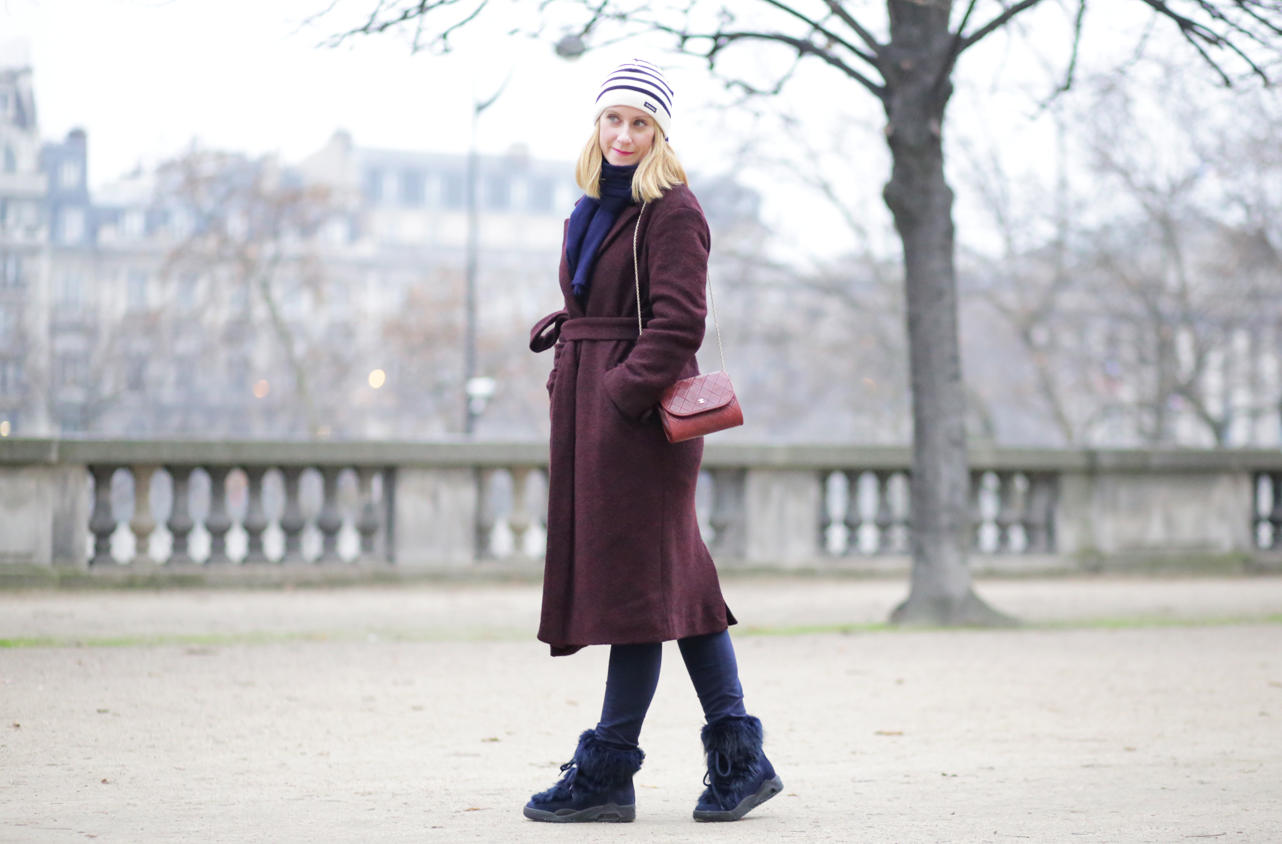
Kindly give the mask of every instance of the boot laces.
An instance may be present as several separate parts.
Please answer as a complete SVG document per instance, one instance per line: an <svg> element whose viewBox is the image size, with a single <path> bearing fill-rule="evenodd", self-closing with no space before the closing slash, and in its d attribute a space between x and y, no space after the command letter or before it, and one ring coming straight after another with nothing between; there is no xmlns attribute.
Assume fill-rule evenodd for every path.
<svg viewBox="0 0 1282 844"><path fill-rule="evenodd" d="M709 755L709 766L702 783L711 790L719 805L723 807L727 805L727 793L723 792L720 784L731 775L733 769L731 761L728 756L718 751L711 751Z"/></svg>
<svg viewBox="0 0 1282 844"><path fill-rule="evenodd" d="M567 798L571 794L578 768L575 760L573 759L568 762L561 765L559 770L563 772L562 778L553 786L552 793L553 799Z"/></svg>

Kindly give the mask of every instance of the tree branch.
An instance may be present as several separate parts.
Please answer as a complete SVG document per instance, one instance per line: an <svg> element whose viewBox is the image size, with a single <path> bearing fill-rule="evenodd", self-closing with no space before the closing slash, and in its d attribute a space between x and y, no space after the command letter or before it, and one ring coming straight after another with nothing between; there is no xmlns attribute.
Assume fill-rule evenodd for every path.
<svg viewBox="0 0 1282 844"><path fill-rule="evenodd" d="M1064 80L1056 93L1061 93L1069 91L1074 83L1079 56L1083 24L1087 6L1087 0L1080 0L1074 22L1073 35L1069 64L1065 72Z"/></svg>
<svg viewBox="0 0 1282 844"><path fill-rule="evenodd" d="M830 11L852 29L876 56L880 57L885 45L881 43L845 9L844 5L836 0L825 0L827 6Z"/></svg>
<svg viewBox="0 0 1282 844"><path fill-rule="evenodd" d="M1267 71L1254 60L1228 35L1217 32L1209 26L1177 12L1171 8L1167 0L1139 0L1153 9L1155 13L1174 22L1181 34L1216 74L1226 87L1232 87L1233 82L1227 71L1208 52L1207 47L1226 50L1238 56L1254 75L1258 77L1267 85L1272 84ZM1212 20L1219 20L1229 28L1251 40L1267 46L1267 42L1255 33L1226 18L1221 10L1203 0L1199 0L1198 5L1211 16ZM1233 0L1234 7L1245 10L1252 0ZM1276 26L1266 23L1267 28L1275 31ZM1251 11L1250 16L1256 18L1260 17Z"/></svg>
<svg viewBox="0 0 1282 844"><path fill-rule="evenodd" d="M761 0L759 1L801 21L818 33L827 38L832 42L840 45L869 64L877 67L877 56L862 49L828 29L819 22L811 19L790 6L777 0Z"/></svg>
<svg viewBox="0 0 1282 844"><path fill-rule="evenodd" d="M1043 0L1019 0L1021 1L1007 8L993 19L967 36L959 29L957 36L961 39L960 44L954 52L958 55L993 32L1003 27L1017 15L1041 3Z"/></svg>
<svg viewBox="0 0 1282 844"><path fill-rule="evenodd" d="M710 46L702 55L710 64L714 62L718 54L732 44L742 41L754 40L775 42L791 47L801 54L813 55L860 84L880 99L885 100L886 87L877 83L830 52L804 39L782 34L747 31L735 32L720 32L709 34L696 34L684 32L655 22L651 27L677 37L683 49L687 41L710 41Z"/></svg>
<svg viewBox="0 0 1282 844"><path fill-rule="evenodd" d="M465 0L414 0L408 3L397 12L393 8L387 17L380 17L392 0L378 0L364 24L332 36L323 43L334 48L356 35L377 35L413 22L416 26L416 32L412 42L412 49L415 53L421 49L420 38L426 16L442 8L456 6ZM433 37L429 45L440 43L444 49L448 49L447 37L460 27L473 20L490 0L469 0L477 5L460 20Z"/></svg>

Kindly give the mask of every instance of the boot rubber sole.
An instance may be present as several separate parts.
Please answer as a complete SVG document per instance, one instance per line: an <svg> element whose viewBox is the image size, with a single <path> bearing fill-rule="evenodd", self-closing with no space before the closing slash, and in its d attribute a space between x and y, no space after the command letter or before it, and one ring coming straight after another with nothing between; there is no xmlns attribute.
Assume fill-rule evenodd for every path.
<svg viewBox="0 0 1282 844"><path fill-rule="evenodd" d="M743 817L749 812L782 791L782 780L777 776L771 779L766 780L756 792L744 798L741 802L731 809L727 810L695 810L693 816L696 821L707 822L718 822L737 821Z"/></svg>
<svg viewBox="0 0 1282 844"><path fill-rule="evenodd" d="M534 821L560 823L585 822L602 822L627 823L635 820L635 805L619 805L612 802L590 807L579 810L563 809L554 812L538 809L528 805L522 810L525 817Z"/></svg>

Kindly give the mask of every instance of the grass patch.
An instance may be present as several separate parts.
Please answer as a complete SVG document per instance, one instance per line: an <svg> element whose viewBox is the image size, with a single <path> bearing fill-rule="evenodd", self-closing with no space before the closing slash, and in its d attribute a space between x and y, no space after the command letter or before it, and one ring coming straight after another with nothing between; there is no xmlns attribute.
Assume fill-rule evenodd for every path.
<svg viewBox="0 0 1282 844"><path fill-rule="evenodd" d="M500 629L441 629L419 630L371 630L285 631L247 631L231 633L173 634L168 633L109 636L44 636L0 638L0 649L165 647L170 646L203 647L285 644L290 643L423 642L482 642L525 641L527 633Z"/></svg>
<svg viewBox="0 0 1282 844"><path fill-rule="evenodd" d="M1257 625L1282 625L1282 613L1259 616L1241 616L1194 618L1147 616L1037 621L1021 620L1015 627L999 626L986 627L969 625L952 627L915 625L899 626L886 622L850 624L844 623L806 625L754 626L739 626L734 629L735 635L758 637L779 637L813 635L849 635L875 633L911 634L916 633L1010 632L1088 630L1132 630L1178 628L1200 628Z"/></svg>
<svg viewBox="0 0 1282 844"><path fill-rule="evenodd" d="M0 649L78 648L187 647L249 646L297 643L440 643L525 642L532 637L525 630L440 628L417 630L249 631L230 633L120 635L116 636L41 636L0 638ZM1148 616L1025 622L1016 627L952 627L898 626L885 622L790 625L740 625L733 628L736 636L770 638L827 635L953 633L1000 631L1015 634L1032 631L1049 632L1080 630L1097 631L1228 627L1255 625L1282 626L1282 612L1260 616L1237 616L1194 618Z"/></svg>
<svg viewBox="0 0 1282 844"><path fill-rule="evenodd" d="M43 648L107 648L173 646L201 646L271 644L302 641L338 641L359 639L360 635L322 632L291 632L250 631L241 633L209 634L156 634L82 637L76 636L47 636L0 638L0 649Z"/></svg>

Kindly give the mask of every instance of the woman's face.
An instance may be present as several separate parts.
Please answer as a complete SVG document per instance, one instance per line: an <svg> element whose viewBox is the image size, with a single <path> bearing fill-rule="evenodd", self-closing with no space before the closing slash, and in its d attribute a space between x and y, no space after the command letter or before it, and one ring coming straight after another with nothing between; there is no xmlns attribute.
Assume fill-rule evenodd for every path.
<svg viewBox="0 0 1282 844"><path fill-rule="evenodd" d="M615 166L630 166L642 160L653 146L656 124L647 112L628 106L610 106L603 111L599 121L599 139L602 153L606 161Z"/></svg>

